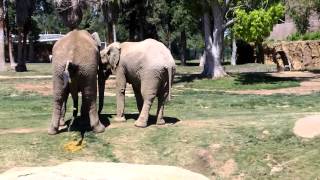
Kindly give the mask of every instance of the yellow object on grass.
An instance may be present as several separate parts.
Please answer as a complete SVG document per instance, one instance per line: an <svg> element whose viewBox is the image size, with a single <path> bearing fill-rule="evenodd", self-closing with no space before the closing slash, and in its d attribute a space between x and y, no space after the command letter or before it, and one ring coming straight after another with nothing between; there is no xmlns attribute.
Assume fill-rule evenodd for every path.
<svg viewBox="0 0 320 180"><path fill-rule="evenodd" d="M70 141L63 145L65 151L70 152L72 153L77 152L83 149L84 147L84 143L80 141Z"/></svg>

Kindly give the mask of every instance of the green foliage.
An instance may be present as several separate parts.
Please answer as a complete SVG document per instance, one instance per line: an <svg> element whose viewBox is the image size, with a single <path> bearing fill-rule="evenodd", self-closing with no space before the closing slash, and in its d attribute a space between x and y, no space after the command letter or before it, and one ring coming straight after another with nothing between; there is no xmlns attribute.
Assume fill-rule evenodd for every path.
<svg viewBox="0 0 320 180"><path fill-rule="evenodd" d="M252 11L246 12L245 10L241 9L237 9L235 13L236 15L236 23L233 27L233 31L235 34L235 36L248 42L262 42L264 38L266 38L270 33L272 31L273 25L277 23L280 18L284 15L284 6L281 4L277 4L272 6L267 10L263 9L257 9Z"/></svg>
<svg viewBox="0 0 320 180"><path fill-rule="evenodd" d="M306 33L310 25L309 20L310 15L312 10L317 9L316 2L318 2L318 0L289 0L285 3L287 3L287 10L289 14L293 20L296 26L298 33L302 34Z"/></svg>
<svg viewBox="0 0 320 180"><path fill-rule="evenodd" d="M296 33L288 37L287 40L291 41L306 40L319 40L320 38L320 31L316 31L318 32L309 32L304 34Z"/></svg>

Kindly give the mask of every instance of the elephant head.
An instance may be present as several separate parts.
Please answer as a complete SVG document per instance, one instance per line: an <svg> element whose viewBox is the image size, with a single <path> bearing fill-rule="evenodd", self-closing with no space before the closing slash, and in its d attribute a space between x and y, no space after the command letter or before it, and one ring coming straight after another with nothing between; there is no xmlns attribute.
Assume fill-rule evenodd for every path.
<svg viewBox="0 0 320 180"><path fill-rule="evenodd" d="M120 60L120 56L121 50L120 43L116 42L111 44L110 45L100 52L101 58L101 62L107 66L107 69L111 69L114 74Z"/></svg>

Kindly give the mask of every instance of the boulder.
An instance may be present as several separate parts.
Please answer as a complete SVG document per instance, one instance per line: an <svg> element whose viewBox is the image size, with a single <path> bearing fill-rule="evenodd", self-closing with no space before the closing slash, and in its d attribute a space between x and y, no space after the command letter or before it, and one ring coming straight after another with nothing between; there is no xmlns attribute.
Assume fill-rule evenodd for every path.
<svg viewBox="0 0 320 180"><path fill-rule="evenodd" d="M94 162L68 162L56 166L48 167L38 167L18 168L14 168L0 175L0 179L12 180L15 179L28 180L39 179L62 180L76 180L80 179L93 180L101 179L108 180L175 180L209 180L208 178L202 175L177 167L171 166L149 165L128 164L124 163L116 163Z"/></svg>
<svg viewBox="0 0 320 180"><path fill-rule="evenodd" d="M279 70L301 70L312 69L320 67L320 40L315 40L313 41L301 41L283 42L279 42L266 44L264 48L265 58L265 64L276 64Z"/></svg>

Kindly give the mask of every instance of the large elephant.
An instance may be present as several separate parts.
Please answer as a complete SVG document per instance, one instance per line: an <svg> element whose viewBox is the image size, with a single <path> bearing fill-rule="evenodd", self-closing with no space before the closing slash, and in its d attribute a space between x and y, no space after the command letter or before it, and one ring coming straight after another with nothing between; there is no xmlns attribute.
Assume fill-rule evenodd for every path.
<svg viewBox="0 0 320 180"><path fill-rule="evenodd" d="M97 79L98 67L100 59L98 44L87 31L81 30L74 30L58 41L56 43L53 48L52 65L53 63L53 109L52 120L48 132L51 135L57 134L59 126L64 124L64 118L66 110L66 103L70 92L74 103L73 116L76 117L78 112L78 94L80 91L82 95L81 116L84 117L89 117L90 121L90 125L95 133L103 132L105 128L101 123L99 119L96 105L97 93Z"/></svg>
<svg viewBox="0 0 320 180"><path fill-rule="evenodd" d="M173 58L169 50L164 44L152 39L148 39L140 42L111 43L108 47L101 51L101 60L116 76L117 115L114 121L125 121L124 112L126 82L132 84L136 99L139 112L139 117L137 121L135 121L135 126L140 127L146 127L148 123L149 113L150 108L156 96L158 98L157 121L158 126L166 123L163 118L164 104L168 96L170 99L172 81L174 77L176 65Z"/></svg>

